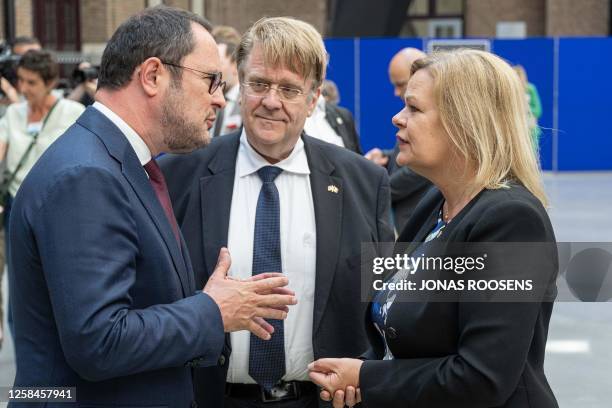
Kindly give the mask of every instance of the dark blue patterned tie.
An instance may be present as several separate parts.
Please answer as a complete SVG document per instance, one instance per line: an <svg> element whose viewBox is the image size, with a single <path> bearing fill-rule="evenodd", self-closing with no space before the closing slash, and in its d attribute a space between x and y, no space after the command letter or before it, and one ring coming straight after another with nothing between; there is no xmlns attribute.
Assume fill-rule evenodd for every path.
<svg viewBox="0 0 612 408"><path fill-rule="evenodd" d="M255 222L253 259L252 275L256 275L265 272L282 272L280 241L280 214L279 193L274 183L275 179L283 170L273 166L266 166L257 171L263 183L258 198ZM269 323L275 328L271 340L264 341L251 334L250 339L249 364L249 375L259 384L269 391L285 374L284 331L282 320L270 320Z"/></svg>

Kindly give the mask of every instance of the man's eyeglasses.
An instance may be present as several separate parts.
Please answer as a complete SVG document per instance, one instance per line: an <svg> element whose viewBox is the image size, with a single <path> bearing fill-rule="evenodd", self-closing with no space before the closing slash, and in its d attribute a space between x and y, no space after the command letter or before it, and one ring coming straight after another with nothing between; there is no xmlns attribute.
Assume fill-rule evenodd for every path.
<svg viewBox="0 0 612 408"><path fill-rule="evenodd" d="M214 94L220 86L222 88L222 92L225 92L226 82L222 80L222 72L213 72L211 73L202 71L192 68L180 65L162 61L163 64L191 71L198 74L203 79L210 79L211 81L209 87L209 94Z"/></svg>
<svg viewBox="0 0 612 408"><path fill-rule="evenodd" d="M302 95L304 95L304 91L300 89L291 87L281 86L274 86L269 83L253 81L247 81L242 83L246 94L255 97L264 97L269 94L271 89L275 89L278 96L282 101L292 103L300 101Z"/></svg>

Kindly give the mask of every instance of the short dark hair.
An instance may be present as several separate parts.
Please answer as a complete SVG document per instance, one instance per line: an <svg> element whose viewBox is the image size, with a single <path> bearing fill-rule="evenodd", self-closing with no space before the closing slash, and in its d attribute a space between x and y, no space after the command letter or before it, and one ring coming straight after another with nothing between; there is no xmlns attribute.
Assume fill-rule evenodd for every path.
<svg viewBox="0 0 612 408"><path fill-rule="evenodd" d="M150 57L159 57L162 61L174 64L180 64L183 58L192 52L195 47L191 26L192 22L199 24L210 32L212 25L204 18L186 10L164 6L156 6L145 10L131 17L119 26L109 41L103 53L98 80L98 88L120 89L128 84L136 67ZM175 81L181 79L181 70L172 66L167 66Z"/></svg>
<svg viewBox="0 0 612 408"><path fill-rule="evenodd" d="M24 36L19 36L15 38L14 38L11 44L13 48L17 46L24 45L36 45L40 46L41 45L38 39L34 37Z"/></svg>
<svg viewBox="0 0 612 408"><path fill-rule="evenodd" d="M17 68L22 68L39 74L40 76L47 85L59 78L59 67L53 55L47 51L41 50L30 50L23 54L17 63Z"/></svg>

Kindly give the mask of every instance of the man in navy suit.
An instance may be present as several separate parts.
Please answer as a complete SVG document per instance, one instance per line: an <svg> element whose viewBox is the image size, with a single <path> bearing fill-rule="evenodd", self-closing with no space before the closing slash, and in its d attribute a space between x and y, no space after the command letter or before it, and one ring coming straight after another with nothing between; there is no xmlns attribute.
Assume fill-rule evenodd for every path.
<svg viewBox="0 0 612 408"><path fill-rule="evenodd" d="M262 318L285 319L288 305L296 302L291 292L283 288L288 279L268 273L242 282L225 277L230 262L227 250L222 248L212 277L203 289L194 280L187 249L173 215L165 182L153 158L163 152L186 152L207 143L216 109L224 106L217 48L209 31L210 25L194 13L158 6L135 15L120 26L107 45L102 60L96 101L38 162L16 195L11 220L11 267L17 372L14 386L75 386L78 406L157 406L180 407L193 406L192 367L224 364L222 353L226 331L248 330L265 341L273 330Z"/></svg>
<svg viewBox="0 0 612 408"><path fill-rule="evenodd" d="M193 261L196 283L203 286L210 278L219 248L227 246L234 256L230 276L247 280L260 263L274 263L287 275L300 303L292 308L285 322L272 322L276 328L268 348L247 332L236 332L229 335L226 365L195 369L196 397L199 405L212 408L257 407L301 408L318 406L318 391L308 377L307 365L318 356L356 356L368 346L362 320L365 304L361 304L361 242L392 242L393 236L389 222L389 189L387 171L351 151L304 134L304 123L315 107L325 75L327 56L320 34L309 24L295 19L278 17L259 20L245 33L236 52L241 84L240 103L244 129L215 139L211 144L188 155L164 158L162 166L168 179L170 194Z"/></svg>

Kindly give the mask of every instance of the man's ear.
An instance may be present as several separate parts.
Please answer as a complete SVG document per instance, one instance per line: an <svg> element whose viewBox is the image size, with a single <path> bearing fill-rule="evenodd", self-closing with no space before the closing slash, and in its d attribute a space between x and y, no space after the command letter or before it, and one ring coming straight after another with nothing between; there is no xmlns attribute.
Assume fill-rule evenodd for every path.
<svg viewBox="0 0 612 408"><path fill-rule="evenodd" d="M156 57L150 57L143 62L136 70L137 79L143 90L148 96L154 96L158 94L164 86L164 82L168 80L169 72L163 65L160 59Z"/></svg>

